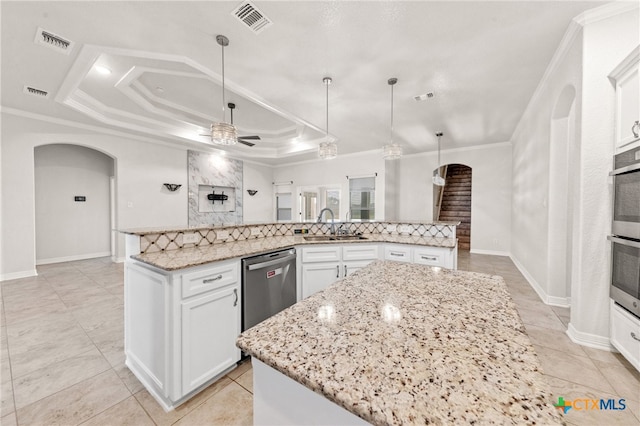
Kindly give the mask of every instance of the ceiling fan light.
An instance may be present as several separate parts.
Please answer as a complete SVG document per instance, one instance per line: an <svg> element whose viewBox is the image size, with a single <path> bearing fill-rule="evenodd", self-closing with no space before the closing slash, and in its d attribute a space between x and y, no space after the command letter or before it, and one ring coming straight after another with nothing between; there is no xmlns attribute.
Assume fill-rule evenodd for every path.
<svg viewBox="0 0 640 426"><path fill-rule="evenodd" d="M211 140L214 144L223 145L233 145L238 143L237 132L235 126L224 122L214 123L211 126Z"/></svg>
<svg viewBox="0 0 640 426"><path fill-rule="evenodd" d="M403 149L402 146L396 143L391 143L383 147L383 158L386 160L395 160L401 158L403 153Z"/></svg>
<svg viewBox="0 0 640 426"><path fill-rule="evenodd" d="M318 154L320 159L332 159L337 157L337 144L334 142L323 142L319 144Z"/></svg>

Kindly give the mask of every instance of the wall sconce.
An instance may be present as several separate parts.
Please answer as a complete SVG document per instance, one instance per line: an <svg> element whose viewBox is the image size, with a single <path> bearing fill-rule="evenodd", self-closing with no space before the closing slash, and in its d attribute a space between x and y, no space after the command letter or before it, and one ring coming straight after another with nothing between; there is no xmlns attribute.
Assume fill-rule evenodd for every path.
<svg viewBox="0 0 640 426"><path fill-rule="evenodd" d="M258 191L259 190L255 190L249 189L247 191L250 196L254 196Z"/></svg>
<svg viewBox="0 0 640 426"><path fill-rule="evenodd" d="M181 184L164 183L164 185L169 191L174 192L182 186Z"/></svg>

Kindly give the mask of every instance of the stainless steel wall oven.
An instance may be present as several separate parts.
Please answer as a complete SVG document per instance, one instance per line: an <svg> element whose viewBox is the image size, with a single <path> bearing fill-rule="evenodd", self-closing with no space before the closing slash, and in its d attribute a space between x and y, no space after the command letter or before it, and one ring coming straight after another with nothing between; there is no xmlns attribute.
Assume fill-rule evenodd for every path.
<svg viewBox="0 0 640 426"><path fill-rule="evenodd" d="M616 302L640 318L640 146L616 155L614 159L614 171L610 173L614 178L614 199L612 236L607 237L612 243L612 271L610 295Z"/></svg>

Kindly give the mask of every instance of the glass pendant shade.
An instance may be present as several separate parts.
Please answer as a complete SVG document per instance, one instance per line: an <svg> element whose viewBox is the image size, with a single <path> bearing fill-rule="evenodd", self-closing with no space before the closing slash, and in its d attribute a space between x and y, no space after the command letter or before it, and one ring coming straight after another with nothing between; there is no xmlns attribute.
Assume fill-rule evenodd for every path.
<svg viewBox="0 0 640 426"><path fill-rule="evenodd" d="M403 151L402 146L396 143L390 143L392 144L385 145L383 148L383 158L386 160L393 160L398 159L402 157Z"/></svg>
<svg viewBox="0 0 640 426"><path fill-rule="evenodd" d="M223 122L218 123L213 123L211 126L211 139L213 143L220 145L233 145L237 143L237 132L235 126L231 124Z"/></svg>
<svg viewBox="0 0 640 426"><path fill-rule="evenodd" d="M323 142L319 144L318 154L320 159L332 159L337 157L337 144L334 142Z"/></svg>

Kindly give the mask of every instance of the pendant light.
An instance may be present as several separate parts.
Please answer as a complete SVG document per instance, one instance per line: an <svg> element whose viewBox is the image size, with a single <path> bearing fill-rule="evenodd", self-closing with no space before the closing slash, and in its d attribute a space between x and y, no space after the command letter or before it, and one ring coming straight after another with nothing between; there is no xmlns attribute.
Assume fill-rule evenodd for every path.
<svg viewBox="0 0 640 426"><path fill-rule="evenodd" d="M391 87L391 114L390 137L390 144L383 146L383 158L386 160L392 160L399 159L402 155L403 151L402 146L397 143L393 143L393 87L397 82L397 78L389 78L388 83Z"/></svg>
<svg viewBox="0 0 640 426"><path fill-rule="evenodd" d="M329 86L332 82L332 78L328 77L324 77L323 82L326 87L326 140L319 145L318 154L320 159L332 159L337 157L337 145L335 141L329 141L329 131L328 133L329 126Z"/></svg>
<svg viewBox="0 0 640 426"><path fill-rule="evenodd" d="M436 173L433 177L432 180L434 185L439 186L444 186L445 184L445 179L441 176L440 171L440 164L441 166L440 157L440 147L441 143L440 141L443 134L442 132L437 132L436 135L438 139L438 164Z"/></svg>
<svg viewBox="0 0 640 426"><path fill-rule="evenodd" d="M233 145L238 143L237 132L235 126L225 121L225 73L224 52L224 48L229 45L229 39L223 35L217 35L216 38L217 43L221 46L222 50L222 121L220 122L211 124L211 140L214 144L223 145Z"/></svg>

